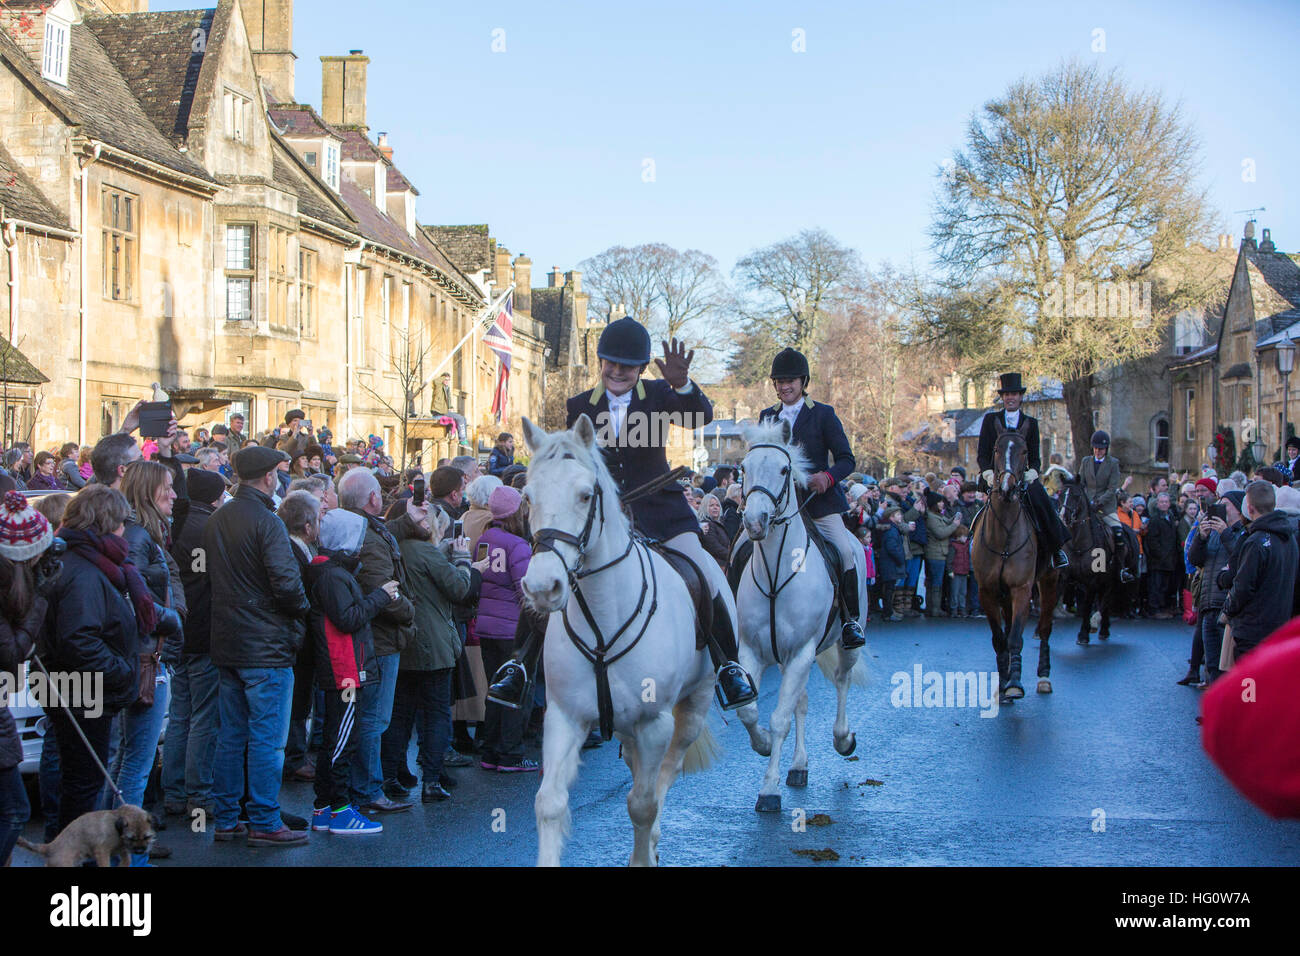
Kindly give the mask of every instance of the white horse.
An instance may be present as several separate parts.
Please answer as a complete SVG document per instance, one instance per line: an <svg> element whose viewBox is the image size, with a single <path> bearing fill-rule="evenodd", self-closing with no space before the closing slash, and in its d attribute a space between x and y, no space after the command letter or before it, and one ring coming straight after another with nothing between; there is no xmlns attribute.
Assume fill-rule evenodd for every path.
<svg viewBox="0 0 1300 956"><path fill-rule="evenodd" d="M737 598L740 632L739 662L758 684L766 667L777 663L782 675L777 702L766 729L759 726L756 703L740 708L737 714L748 731L754 751L770 758L755 810L780 812L779 760L794 715L795 750L786 785L806 787L808 758L805 743L808 680L815 659L837 688L837 714L833 729L834 749L846 757L856 749L856 738L849 726L846 709L849 686L866 684L866 669L858 649L846 650L839 644L840 609L832 610L834 590L826 563L798 513L796 487L803 488L812 469L798 446L791 444L789 424L783 421L756 425L747 431L748 450L743 462L744 528L756 545L739 584ZM858 623L865 627L865 613ZM866 611L867 600L858 605Z"/></svg>
<svg viewBox="0 0 1300 956"><path fill-rule="evenodd" d="M524 435L532 453L525 490L535 548L521 589L536 610L550 614L544 645L547 698L543 750L543 778L535 802L540 865L559 865L564 838L569 830L569 791L578 771L580 747L600 718L601 688L608 685L607 702L614 732L634 779L627 804L635 835L630 865L657 865L661 807L667 791L681 772L704 768L717 752L705 720L716 680L707 650L696 650L695 611L682 577L662 558L633 537L630 525L620 508L618 490L606 468L589 418L582 416L571 431L548 434L524 418Z"/></svg>

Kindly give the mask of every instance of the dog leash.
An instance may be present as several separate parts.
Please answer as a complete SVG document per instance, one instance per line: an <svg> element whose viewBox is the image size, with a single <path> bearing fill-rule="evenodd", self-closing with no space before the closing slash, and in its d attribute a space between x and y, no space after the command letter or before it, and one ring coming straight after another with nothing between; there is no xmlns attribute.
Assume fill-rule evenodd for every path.
<svg viewBox="0 0 1300 956"><path fill-rule="evenodd" d="M41 672L45 675L47 685L51 690L60 709L64 710L81 740L85 745L93 761L103 775L109 786L121 804L125 805L127 801L95 751L74 715L70 707L63 701L56 685L37 653L33 652L32 658Z"/></svg>

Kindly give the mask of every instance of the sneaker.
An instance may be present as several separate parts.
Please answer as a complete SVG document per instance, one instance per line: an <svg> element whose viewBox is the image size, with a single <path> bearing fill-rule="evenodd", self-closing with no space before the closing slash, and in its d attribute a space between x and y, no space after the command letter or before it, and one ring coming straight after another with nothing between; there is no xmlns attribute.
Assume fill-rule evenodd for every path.
<svg viewBox="0 0 1300 956"><path fill-rule="evenodd" d="M444 766L449 767L456 768L472 766L473 762L473 758L454 749L448 749L444 755Z"/></svg>
<svg viewBox="0 0 1300 956"><path fill-rule="evenodd" d="M371 820L365 817L354 807L350 805L332 814L329 829L330 834L374 834L383 832L383 825L377 821Z"/></svg>
<svg viewBox="0 0 1300 956"><path fill-rule="evenodd" d="M539 769L539 763L533 760L521 758L505 758L504 761L496 766L497 772L506 773L537 772Z"/></svg>
<svg viewBox="0 0 1300 956"><path fill-rule="evenodd" d="M483 770L494 771L499 769L498 764L494 762L495 758L489 759L485 758L479 761L479 768Z"/></svg>
<svg viewBox="0 0 1300 956"><path fill-rule="evenodd" d="M322 832L326 832L330 830L332 811L330 807L327 806L322 808L316 809L313 813L311 827L313 831Z"/></svg>
<svg viewBox="0 0 1300 956"><path fill-rule="evenodd" d="M282 826L278 831L270 832L253 830L249 830L248 834L247 845L254 847L283 847L305 845L308 840L308 833L301 831L295 831L286 826Z"/></svg>

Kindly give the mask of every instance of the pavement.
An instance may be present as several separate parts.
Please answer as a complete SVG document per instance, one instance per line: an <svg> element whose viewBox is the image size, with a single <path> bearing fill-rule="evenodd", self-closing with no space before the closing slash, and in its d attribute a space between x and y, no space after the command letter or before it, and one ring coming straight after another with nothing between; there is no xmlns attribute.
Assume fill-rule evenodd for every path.
<svg viewBox="0 0 1300 956"><path fill-rule="evenodd" d="M1271 821L1234 791L1200 749L1197 690L1175 684L1186 670L1190 630L1178 621L1115 620L1110 642L1076 646L1077 619L1058 620L1052 645L1054 694L1035 694L1036 640L1026 641L1026 698L982 718L980 706L956 706L957 700L928 698L905 687L904 676L995 670L990 638L984 620L911 620L868 627L869 685L850 694L849 715L858 743L856 754L844 759L833 750L834 687L815 669L809 684L809 780L806 789L783 788L783 812L759 815L753 807L767 761L752 752L740 722L714 708L710 720L724 752L714 767L680 779L666 797L659 858L662 865L1029 865L1218 866L1296 865L1300 860L1300 823ZM322 866L333 865L474 866L532 865L537 850L533 805L538 774L501 775L474 768L456 770L460 785L446 803L416 806L411 811L380 816L386 831L370 837L312 833L308 845L290 849L251 849L240 843L218 843L173 817L159 839L175 853L158 866ZM632 847L625 801L631 778L613 741L586 753L571 799L573 830L564 855L565 865L623 865ZM293 812L310 813L311 784L287 783L281 803ZM760 714L765 721L776 699L777 671L771 670L762 687ZM33 865L34 857L19 848L12 864ZM793 749L792 734L782 766L782 780ZM37 840L40 825L31 823L26 836Z"/></svg>

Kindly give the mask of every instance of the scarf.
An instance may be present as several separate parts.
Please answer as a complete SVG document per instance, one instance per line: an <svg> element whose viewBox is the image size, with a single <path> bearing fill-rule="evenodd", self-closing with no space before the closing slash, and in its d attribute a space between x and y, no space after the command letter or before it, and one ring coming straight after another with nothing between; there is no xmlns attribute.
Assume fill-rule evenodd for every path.
<svg viewBox="0 0 1300 956"><path fill-rule="evenodd" d="M70 529L60 528L60 536L67 542L69 550L95 565L118 591L128 590L134 609L139 633L148 635L153 633L157 625L154 597L133 563L127 560L128 548L125 539L113 534L101 536L88 529Z"/></svg>

